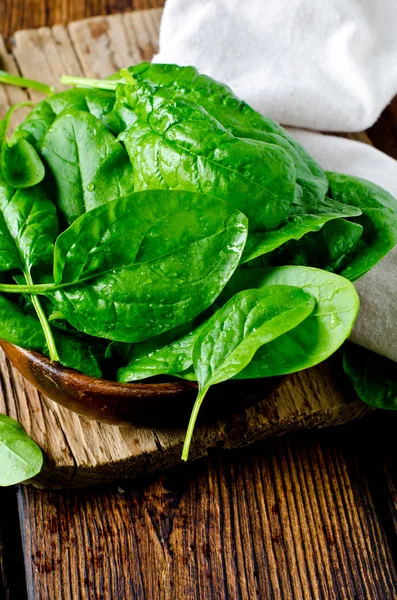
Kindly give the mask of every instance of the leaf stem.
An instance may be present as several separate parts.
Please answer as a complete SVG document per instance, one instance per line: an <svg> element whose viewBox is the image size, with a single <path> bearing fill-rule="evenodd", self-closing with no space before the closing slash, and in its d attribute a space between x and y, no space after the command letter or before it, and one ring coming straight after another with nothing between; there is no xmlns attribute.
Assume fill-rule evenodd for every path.
<svg viewBox="0 0 397 600"><path fill-rule="evenodd" d="M48 94L46 95L51 95L55 92L55 88L44 83L29 79L19 76L8 73L4 71L0 70L0 83L36 90Z"/></svg>
<svg viewBox="0 0 397 600"><path fill-rule="evenodd" d="M0 284L0 292L7 293L44 294L45 292L54 290L54 288L57 289L53 284L35 284L32 282L27 285L9 284Z"/></svg>
<svg viewBox="0 0 397 600"><path fill-rule="evenodd" d="M136 81L132 74L126 68L122 68L120 71L120 73L125 81L126 82L132 85L136 84Z"/></svg>
<svg viewBox="0 0 397 600"><path fill-rule="evenodd" d="M98 89L115 91L118 80L104 80L74 76L63 75L60 80L62 84L67 85L84 87Z"/></svg>
<svg viewBox="0 0 397 600"><path fill-rule="evenodd" d="M8 132L10 125L11 120L14 113L17 110L24 107L29 107L33 106L33 102L28 101L16 104L10 107L7 112L3 121L3 128L2 132L3 138L1 146L1 158L3 161L4 152L8 144L7 137Z"/></svg>
<svg viewBox="0 0 397 600"><path fill-rule="evenodd" d="M185 461L189 460L188 459L190 447L195 427L196 422L201 405L209 388L199 389L199 391L195 403L193 407L185 437L183 449L181 458Z"/></svg>
<svg viewBox="0 0 397 600"><path fill-rule="evenodd" d="M32 295L30 297L39 319L44 333L50 357L51 361L55 361L59 362L60 358L58 353L52 331L39 299L37 296ZM29 271L25 271L24 274L25 278L29 285L33 285L33 281Z"/></svg>

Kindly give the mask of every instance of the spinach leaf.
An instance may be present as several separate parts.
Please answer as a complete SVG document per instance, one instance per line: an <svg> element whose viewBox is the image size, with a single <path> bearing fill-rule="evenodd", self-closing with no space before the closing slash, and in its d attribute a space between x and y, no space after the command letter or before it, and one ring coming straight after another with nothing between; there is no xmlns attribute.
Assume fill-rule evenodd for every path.
<svg viewBox="0 0 397 600"><path fill-rule="evenodd" d="M39 183L43 180L45 173L44 166L34 147L26 140L22 138L18 138L11 143L7 142L7 136L8 130L12 116L16 109L31 104L29 103L23 103L14 106L9 109L7 113L2 127L1 156L0 160L2 177L7 183L15 188L26 188L31 187Z"/></svg>
<svg viewBox="0 0 397 600"><path fill-rule="evenodd" d="M42 154L53 175L56 187L54 200L69 224L85 212L134 190L133 171L127 153L122 146L96 117L80 110L72 109L63 112L56 118L44 138L42 145Z"/></svg>
<svg viewBox="0 0 397 600"><path fill-rule="evenodd" d="M51 297L56 307L74 327L88 334L123 342L137 342L156 335L190 320L211 305L219 294L237 266L246 240L247 230L247 218L225 202L200 194L159 190L154 190L134 194L108 203L83 215L58 238L55 249L54 268L55 285L19 290L42 292ZM0 291L14 291L5 285L0 285Z"/></svg>
<svg viewBox="0 0 397 600"><path fill-rule="evenodd" d="M54 337L59 353L59 362L64 366L75 369L81 372L96 378L101 378L102 374L102 370L100 364L100 360L103 356L103 352L99 342L95 343L93 339L82 339L82 337L74 337L70 332L64 333L54 329ZM45 352L45 347L43 347L42 352Z"/></svg>
<svg viewBox="0 0 397 600"><path fill-rule="evenodd" d="M33 267L42 267L51 264L54 244L58 231L58 221L54 205L46 196L41 185L17 191L0 180L0 271L7 271L13 269L17 269L21 271L27 284L32 285L33 281L31 272ZM47 318L37 297L32 297L32 302L40 321L47 340L48 349L52 360L59 360L58 353Z"/></svg>
<svg viewBox="0 0 397 600"><path fill-rule="evenodd" d="M20 138L25 139L40 153L42 142L48 130L54 121L56 116L46 100L36 104L30 112L24 121L23 121L16 127L12 137L12 141Z"/></svg>
<svg viewBox="0 0 397 600"><path fill-rule="evenodd" d="M137 119L130 127L124 141L134 168L135 190L152 189L166 189L199 191L227 201L248 217L251 231L269 229L279 226L287 216L295 196L295 168L288 154L277 146L258 141L238 139L228 132L199 105L177 97L171 102L158 97L148 89L124 85L124 91L132 108L137 113Z"/></svg>
<svg viewBox="0 0 397 600"><path fill-rule="evenodd" d="M189 368L192 364L192 355L194 343L204 324L202 314L199 317L163 334L142 342L132 345L128 357L128 362L127 366L119 368L117 372L117 381L122 382L129 382L152 377L157 375L176 374Z"/></svg>
<svg viewBox="0 0 397 600"><path fill-rule="evenodd" d="M362 240L353 254L348 265L342 270L341 275L352 281L356 281L367 272L397 244L397 200L382 188L366 180L351 176L328 172L327 176L330 183L330 190L334 199L339 202L359 207L362 211L362 215L353 220L363 227Z"/></svg>
<svg viewBox="0 0 397 600"><path fill-rule="evenodd" d="M14 134L14 138L22 137L27 139L35 148L40 150L43 141L46 134L58 115L65 111L73 109L86 112L91 114L99 120L105 119L106 115L112 111L115 100L115 94L112 92L80 88L76 88L67 91L54 94L36 105L25 119L16 129Z"/></svg>
<svg viewBox="0 0 397 600"><path fill-rule="evenodd" d="M149 84L153 90L160 90L172 100L176 93L185 99L199 104L227 130L237 137L262 141L280 146L289 154L295 165L298 185L301 194L313 200L319 200L323 198L328 188L327 179L323 171L313 158L278 123L261 115L235 96L229 87L206 76L199 74L195 68L164 64L152 64L145 62L128 68L129 77L127 77L124 69L113 77L114 82L71 77L62 77L62 83L73 85L86 85L98 89L115 89L117 98L113 112L114 118L119 124L119 131L129 128L131 121L131 111L122 89L116 83Z"/></svg>
<svg viewBox="0 0 397 600"><path fill-rule="evenodd" d="M27 188L35 185L39 183L43 180L45 173L44 166L35 149L27 140L21 138L12 144L4 143L1 158L1 167L2 175L8 184L16 188Z"/></svg>
<svg viewBox="0 0 397 600"><path fill-rule="evenodd" d="M27 348L31 350L42 351L46 345L44 335L39 321L36 316L24 311L24 310L0 294L0 339L4 340L16 345Z"/></svg>
<svg viewBox="0 0 397 600"><path fill-rule="evenodd" d="M284 334L304 321L314 309L315 301L311 295L303 290L292 286L276 285L260 289L244 290L229 300L202 328L195 342L193 350L193 362L196 376L199 383L199 393L192 411L182 455L183 460L187 460L191 441L200 406L210 386L224 381L233 377L248 365L258 348Z"/></svg>
<svg viewBox="0 0 397 600"><path fill-rule="evenodd" d="M363 229L361 225L344 219L338 219L327 223L318 233L311 233L301 239L300 249L297 242L291 242L291 247L288 247L285 259L284 264L299 264L303 266L311 266L334 272L339 272L350 259L350 257L361 240ZM295 254L295 261L288 260L288 257L292 258Z"/></svg>
<svg viewBox="0 0 397 600"><path fill-rule="evenodd" d="M267 269L238 269L223 293L224 297L232 295L235 291L255 287L260 288L272 285L289 285L299 287L316 298L317 304L312 314L302 323L289 332L258 350L250 364L236 376L240 378L266 377L291 373L313 366L324 360L336 351L350 334L353 325L359 309L359 298L351 282L337 275L310 267L286 266Z"/></svg>
<svg viewBox="0 0 397 600"><path fill-rule="evenodd" d="M351 343L346 343L344 348L343 363L344 370L348 376L358 396L366 403L377 408L393 410L397 410L397 385L396 366L395 362L368 350Z"/></svg>
<svg viewBox="0 0 397 600"><path fill-rule="evenodd" d="M182 67L175 65L141 63L128 69L135 81L140 84L148 83L157 88L171 88L187 99L199 103L229 131L237 137L262 141L280 146L289 154L295 164L297 180L301 187L303 195L314 200L323 199L328 187L327 179L323 171L313 158L305 151L303 147L290 136L287 131L274 121L261 115L244 102L237 98L229 87L207 76L199 74L195 67Z"/></svg>
<svg viewBox="0 0 397 600"><path fill-rule="evenodd" d="M49 349L41 324L37 317L25 311L19 306L0 294L0 339L7 341L15 345L47 354ZM66 334L54 329L52 333L59 354L58 361L65 366L76 369L94 377L100 377L101 373L94 345L74 337L70 333Z"/></svg>
<svg viewBox="0 0 397 600"><path fill-rule="evenodd" d="M36 186L23 190L16 190L0 179L0 271L6 271L12 269L18 269L24 272L31 271L32 267L43 267L52 261L54 243L58 233L58 222L55 207L46 195L42 186Z"/></svg>
<svg viewBox="0 0 397 600"><path fill-rule="evenodd" d="M361 239L363 228L359 224L342 219L338 219L327 222L320 231L307 234L298 241L292 240L286 243L275 251L249 264L258 262L263 259L260 266L272 266L293 265L310 266L334 272L341 270L348 261Z"/></svg>
<svg viewBox="0 0 397 600"><path fill-rule="evenodd" d="M298 369L298 365L302 362L297 362L297 368L291 367L293 364L294 353L297 349L296 356L296 360L299 361L304 361L304 354L307 350L307 360L319 362L323 359L318 359L314 356L313 351L315 344L320 347L323 342L321 339L316 343L316 336L323 335L322 328L324 325L325 332L328 325L326 319L321 319L320 322L314 323L310 320L304 323L297 331L291 332L290 339L286 336L278 341L273 352L273 344L266 348L272 356L272 360L276 360L275 356L277 353L279 343L281 348L280 357L280 361L285 359L285 365L278 365L277 368L284 368L291 372ZM167 346L160 348L155 352L149 354L143 359L144 367L148 373L151 368L156 369L156 364L150 362L154 359L160 368L161 362L157 360L157 355L166 363L177 365L177 358L176 354L179 348L178 342L183 343L184 361L182 364L184 373L178 373L170 369L168 372L182 377L189 380L196 380L195 372L190 367L192 363L192 357L190 361L187 359L192 356L192 347L197 336L193 328L192 335ZM273 252L269 255L265 255L262 259L268 258L270 264L263 264L261 269L253 263L258 263L259 259L252 261L253 266L248 269L244 268L237 271L217 301L218 305L224 302L240 289L256 285L260 282L266 273L271 271L269 267L277 265ZM291 251L290 255L281 253L280 264L285 264L285 261L289 259L303 262L310 259L312 263L317 259L303 252L299 253L299 247L297 247L295 252ZM313 275L313 269L309 269L306 273L302 270L295 271L296 279L293 279L293 285L304 285L309 283L309 275ZM319 255L318 260L329 265L329 254L327 248L321 249L321 243L311 249ZM332 280L326 285L326 273L319 271L320 278L319 283L325 293L331 296L329 290L332 285ZM324 350L329 354L333 353L337 348L332 346L336 341L326 335ZM258 364L252 365L252 369L250 369L250 377L272 376L274 373L259 374L259 357ZM346 222L341 220L341 222L353 227L353 232L357 227L360 234L360 226L353 223ZM280 345L284 340L286 345L291 344L291 354ZM130 368L134 374L134 362L132 359L129 365L126 369L126 374ZM330 312L331 321L338 318L336 311L334 316ZM316 332L311 341L310 339L311 331ZM315 294L312 289L307 289L319 298L319 293ZM347 236L350 230L343 227ZM338 340L343 339L339 335L344 332L339 331ZM303 340L301 349L299 349L300 340ZM331 222L336 225L340 221L335 221ZM243 375L248 377L248 370ZM349 293L351 296L351 286L349 286ZM289 283L288 277L284 283ZM137 373L139 366L139 360L137 366ZM325 279L321 284L321 278ZM316 310L312 316L316 316ZM269 365L269 371L273 366ZM273 258L273 263L269 260ZM319 305L317 311L321 309ZM253 273L248 272L252 269ZM268 270L262 267L268 267ZM156 374L160 374L159 370Z"/></svg>
<svg viewBox="0 0 397 600"><path fill-rule="evenodd" d="M332 220L342 218L359 216L362 211L358 208L353 206L345 205L329 198L314 202L303 199L292 206L285 223L278 228L271 231L250 233L242 258L243 263L265 254L269 253L290 240L299 240L308 233L318 231L326 224Z"/></svg>
<svg viewBox="0 0 397 600"><path fill-rule="evenodd" d="M16 484L31 478L38 474L42 468L43 460L43 456L40 448L26 433L22 426L16 421L5 415L0 414L0 487L8 486Z"/></svg>
<svg viewBox="0 0 397 600"><path fill-rule="evenodd" d="M172 374L181 372L191 366L192 362L192 351L194 342L197 336L198 331L195 329L185 335L168 344L160 346L156 348L151 339L146 342L141 342L141 344L147 344L147 348L141 348L137 349L138 357L132 352L128 358L128 365L124 367L119 368L117 374L117 381L124 383L144 379L158 375Z"/></svg>

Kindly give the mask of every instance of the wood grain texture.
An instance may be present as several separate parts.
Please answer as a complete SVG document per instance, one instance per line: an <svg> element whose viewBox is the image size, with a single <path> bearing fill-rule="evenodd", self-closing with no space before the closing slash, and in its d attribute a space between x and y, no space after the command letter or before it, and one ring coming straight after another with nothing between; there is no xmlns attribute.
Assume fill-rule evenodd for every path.
<svg viewBox="0 0 397 600"><path fill-rule="evenodd" d="M29 598L33 600L81 600L101 598L134 598L153 600L256 600L269 599L352 600L384 600L397 598L396 575L391 550L375 508L364 463L357 456L357 446L368 443L357 423L352 443L350 427L258 445L253 449L228 453L213 453L210 459L161 477L122 485L125 489L66 494L22 488L19 493L20 510L26 527L24 539Z"/></svg>
<svg viewBox="0 0 397 600"><path fill-rule="evenodd" d="M161 8L166 0L49 0L0 0L0 34L8 40L16 31L20 30L68 23L72 21L100 15L124 12L122 11Z"/></svg>
<svg viewBox="0 0 397 600"><path fill-rule="evenodd" d="M38 485L73 487L117 480L121 477L131 477L140 472L174 466L179 460L184 434L183 430L155 430L130 427L119 428L86 420L44 398L16 372L10 366L4 355L0 355L0 381L3 393L0 409L18 420L43 449L47 456L46 465L36 481ZM56 86L60 89L59 80L62 74L70 74L105 77L121 67L151 58L157 47L161 9L106 16L100 16L63 25L16 32L11 56L2 45L0 49L0 60L5 68ZM341 382L331 372L328 364L294 376L287 381L271 396L225 421L198 429L192 445L191 457L195 458L205 455L209 448L219 444L229 448L236 448L270 436L281 435L300 428L323 427L347 421L365 414L368 409L351 395L344 392ZM27 97L23 91L12 88L0 88L3 111L11 103ZM35 103L43 97L37 91L29 91L28 95Z"/></svg>
<svg viewBox="0 0 397 600"><path fill-rule="evenodd" d="M387 482L387 497L388 507L392 521L394 533L397 535L397 466L395 462L395 448L393 443L393 447L390 447L388 456L384 458L383 467ZM395 436L395 428L394 431L389 433L391 441Z"/></svg>

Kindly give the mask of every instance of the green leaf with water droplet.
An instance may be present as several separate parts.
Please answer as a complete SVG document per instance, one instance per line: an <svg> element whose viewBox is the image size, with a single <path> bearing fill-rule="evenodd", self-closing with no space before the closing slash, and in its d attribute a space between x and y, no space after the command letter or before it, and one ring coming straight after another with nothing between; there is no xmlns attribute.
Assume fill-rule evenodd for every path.
<svg viewBox="0 0 397 600"><path fill-rule="evenodd" d="M42 144L46 134L60 113L68 110L75 109L92 114L93 116L102 121L113 107L115 99L114 93L100 90L96 90L84 88L76 88L69 90L56 93L35 105L24 121L16 127L13 138L22 137L26 139L40 152Z"/></svg>
<svg viewBox="0 0 397 600"><path fill-rule="evenodd" d="M52 123L41 142L41 152L54 178L53 189L54 201L69 223L87 211L134 191L133 169L126 151L100 120L90 113L73 108L61 112Z"/></svg>
<svg viewBox="0 0 397 600"><path fill-rule="evenodd" d="M248 378L267 377L288 374L316 365L326 359L338 349L350 334L359 309L359 297L352 283L341 276L315 268L295 266L287 266L270 269L238 269L223 294L233 294L235 289L256 287L261 288L271 285L290 285L299 287L316 298L316 307L311 315L295 328L259 349L248 366L235 377L243 379Z"/></svg>
<svg viewBox="0 0 397 600"><path fill-rule="evenodd" d="M302 195L316 202L324 197L328 187L327 179L324 172L316 162L296 140L281 126L271 119L260 114L233 94L232 90L226 85L198 72L194 67L186 67L170 64L154 64L145 62L128 68L133 78L132 83L139 84L143 88L142 84L149 84L150 88L166 94L172 91L171 97L177 95L185 101L197 103L204 108L206 112L214 118L229 132L238 138L259 141L282 148L292 160L296 171L297 188ZM131 123L130 118L126 110L125 96L123 86L119 86L116 93L117 101L113 110L128 129ZM129 79L124 79L127 84Z"/></svg>
<svg viewBox="0 0 397 600"><path fill-rule="evenodd" d="M40 448L26 433L22 426L16 421L5 415L0 414L0 486L8 486L19 483L33 477L39 473L42 467L43 461L43 456Z"/></svg>
<svg viewBox="0 0 397 600"><path fill-rule="evenodd" d="M287 216L295 197L296 182L294 165L290 156L279 145L253 140L238 138L228 131L199 104L178 96L171 90L171 97L142 84L138 87L127 85L123 86L126 100L137 115L137 120L131 124L124 140L126 148L134 168L134 178L135 190L162 189L200 191L226 201L247 216L251 231L270 230L280 225Z"/></svg>
<svg viewBox="0 0 397 600"><path fill-rule="evenodd" d="M210 306L218 296L238 265L247 236L247 218L222 199L215 202L212 197L192 192L165 190L147 190L117 199L84 214L58 237L55 248L54 267L55 286L44 293L51 296L56 307L74 327L88 334L123 342L137 342L162 333L190 320Z"/></svg>
<svg viewBox="0 0 397 600"><path fill-rule="evenodd" d="M45 193L42 184L26 189L17 189L6 184L0 178L0 271L6 271L18 269L23 273L24 279L23 283L33 283L31 272L33 268L44 268L51 265L53 256L54 244L58 231L58 220L55 208ZM47 341L47 347L52 360L59 360L59 358L50 327L38 298L33 296L32 301L43 328ZM13 336L13 331L8 335Z"/></svg>
<svg viewBox="0 0 397 600"><path fill-rule="evenodd" d="M193 409L186 436L182 458L187 459L195 422L202 402L209 387L227 380L235 376L248 365L258 348L266 344L302 323L313 311L315 304L315 298L300 288L284 285L270 286L260 289L244 290L234 296L204 324L194 344L193 351L193 361L195 373L199 384L199 393Z"/></svg>

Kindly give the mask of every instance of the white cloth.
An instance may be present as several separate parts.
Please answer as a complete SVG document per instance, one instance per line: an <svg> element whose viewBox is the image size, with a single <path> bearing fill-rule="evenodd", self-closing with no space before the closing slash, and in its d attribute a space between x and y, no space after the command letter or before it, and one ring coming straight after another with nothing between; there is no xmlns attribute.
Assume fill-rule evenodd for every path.
<svg viewBox="0 0 397 600"><path fill-rule="evenodd" d="M397 91L397 0L243 0L167 0L160 29L160 51L154 61L196 66L201 72L230 85L235 93L263 114L284 124L326 131L360 131L372 125ZM361 302L361 310L351 337L352 341L397 361L397 249L395 249L369 273L356 283ZM397 162L368 145L341 138L293 129L291 133L325 169L362 177L380 185L397 198Z"/></svg>
<svg viewBox="0 0 397 600"><path fill-rule="evenodd" d="M361 131L371 126L397 91L397 0L166 0L160 33L160 51L154 61L196 66L201 72L230 85L235 93L260 112L286 125L326 131Z"/></svg>

